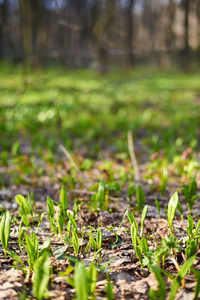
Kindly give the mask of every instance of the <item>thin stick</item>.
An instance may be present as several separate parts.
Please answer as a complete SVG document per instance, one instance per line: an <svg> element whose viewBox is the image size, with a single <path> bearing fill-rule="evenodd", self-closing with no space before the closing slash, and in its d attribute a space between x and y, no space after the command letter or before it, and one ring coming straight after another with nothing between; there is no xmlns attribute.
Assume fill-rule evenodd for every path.
<svg viewBox="0 0 200 300"><path fill-rule="evenodd" d="M72 164L77 171L81 177L85 179L85 177L78 167L74 160L70 154L65 147L61 144L60 143L59 147L61 150L65 155L69 161L71 161Z"/></svg>
<svg viewBox="0 0 200 300"><path fill-rule="evenodd" d="M129 130L127 134L128 142L128 146L129 152L131 159L132 165L134 170L135 176L135 181L140 182L141 180L141 178L139 168L137 162L135 153L134 149L134 145L133 141L132 132Z"/></svg>
<svg viewBox="0 0 200 300"><path fill-rule="evenodd" d="M177 262L174 257L171 257L171 259L175 266L177 270L178 273L180 269L180 268ZM185 289L185 283L186 285L184 277L181 281L183 289L184 287Z"/></svg>

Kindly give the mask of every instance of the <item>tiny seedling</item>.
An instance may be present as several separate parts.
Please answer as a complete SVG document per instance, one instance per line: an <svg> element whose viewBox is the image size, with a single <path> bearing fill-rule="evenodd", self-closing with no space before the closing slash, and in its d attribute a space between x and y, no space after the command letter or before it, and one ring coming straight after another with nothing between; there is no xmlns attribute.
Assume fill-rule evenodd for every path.
<svg viewBox="0 0 200 300"><path fill-rule="evenodd" d="M141 186L139 184L136 188L136 195L137 205L139 213L141 213L143 205L145 201L145 197L144 192Z"/></svg>
<svg viewBox="0 0 200 300"><path fill-rule="evenodd" d="M71 239L75 255L78 256L79 249L80 243L79 245L79 240L77 232L74 228L72 231L72 237Z"/></svg>
<svg viewBox="0 0 200 300"><path fill-rule="evenodd" d="M19 213L26 227L29 228L30 226L28 214L33 215L32 206L31 200L29 196L28 199L27 199L21 195L19 194L15 196L16 201L20 208Z"/></svg>
<svg viewBox="0 0 200 300"><path fill-rule="evenodd" d="M4 249L4 253L6 259L7 256L7 251L10 234L10 230L11 218L9 211L7 211L3 216L1 220L0 227L0 238L2 245Z"/></svg>
<svg viewBox="0 0 200 300"><path fill-rule="evenodd" d="M198 231L200 224L200 220L198 223L195 229L194 228L194 224L193 219L191 215L189 215L188 218L188 225L187 229L188 237L186 244L185 254L187 258L188 258L194 255L196 251L198 246L198 242L200 237L199 231Z"/></svg>
<svg viewBox="0 0 200 300"><path fill-rule="evenodd" d="M175 192L170 199L168 205L168 223L170 230L171 235L172 233L172 224L176 211L178 203L178 194L179 193Z"/></svg>
<svg viewBox="0 0 200 300"><path fill-rule="evenodd" d="M136 190L135 185L130 185L128 188L127 193L128 199L131 203L132 197L136 192Z"/></svg>
<svg viewBox="0 0 200 300"><path fill-rule="evenodd" d="M75 267L74 278L74 285L76 293L77 300L88 300L90 296L91 297L93 298L96 286L97 278L97 271L94 262L91 263L87 271L85 267L85 266L82 262L78 262Z"/></svg>
<svg viewBox="0 0 200 300"><path fill-rule="evenodd" d="M169 256L173 256L180 251L180 247L177 241L174 236L169 236L171 237L165 236L165 238L162 238L161 242L154 254L154 257L157 262L158 265L162 258L162 265L164 268L165 264L165 259Z"/></svg>
<svg viewBox="0 0 200 300"><path fill-rule="evenodd" d="M161 184L160 183L159 188L161 195L163 195L164 194L165 188L168 182L169 178L168 174L168 170L166 166L163 166L162 171L160 176Z"/></svg>
<svg viewBox="0 0 200 300"><path fill-rule="evenodd" d="M137 232L138 234L138 229L137 222L133 214L132 214L127 208L126 213L128 217L128 219L131 225L132 224L134 223L136 228L137 228Z"/></svg>
<svg viewBox="0 0 200 300"><path fill-rule="evenodd" d="M101 256L102 242L102 232L100 228L97 230L97 235L96 239L97 243L97 247L100 252L99 251L100 257L101 260Z"/></svg>
<svg viewBox="0 0 200 300"><path fill-rule="evenodd" d="M145 205L145 206L142 213L141 222L141 228L140 237L142 237L143 231L144 223L148 210L148 205Z"/></svg>
<svg viewBox="0 0 200 300"><path fill-rule="evenodd" d="M34 265L33 284L33 296L39 300L43 299L45 297L49 296L49 294L47 291L47 287L49 282L50 272L49 257L46 251L35 261Z"/></svg>
<svg viewBox="0 0 200 300"><path fill-rule="evenodd" d="M91 202L92 206L95 211L102 210L107 208L107 199L108 201L106 190L106 185L104 180L102 180L97 184L93 185L90 189L92 191L97 189L97 191L91 198Z"/></svg>
<svg viewBox="0 0 200 300"><path fill-rule="evenodd" d="M150 296L150 299L156 299L165 300L166 290L166 288L165 283L163 278L159 267L157 266L151 266L151 270L154 274L158 282L158 290L156 294L156 291L152 292L152 296ZM153 296L155 295L156 297Z"/></svg>
<svg viewBox="0 0 200 300"><path fill-rule="evenodd" d="M69 220L68 224L70 221L70 225L71 223L74 229L77 233L78 235L78 229L74 218L72 214L68 211L67 214L67 216Z"/></svg>
<svg viewBox="0 0 200 300"><path fill-rule="evenodd" d="M182 207L180 201L178 201L177 208L178 209L182 222L184 220Z"/></svg>
<svg viewBox="0 0 200 300"><path fill-rule="evenodd" d="M191 214L193 206L197 198L199 198L200 194L196 195L197 189L197 183L193 178L188 185L186 185L182 188L181 189L182 192L185 197L186 201L187 202L190 213Z"/></svg>
<svg viewBox="0 0 200 300"><path fill-rule="evenodd" d="M156 197L155 202L158 212L158 217L160 220L160 203L158 199Z"/></svg>
<svg viewBox="0 0 200 300"><path fill-rule="evenodd" d="M138 227L136 222L133 222L131 226L131 236L134 249L135 248L137 241L138 231Z"/></svg>
<svg viewBox="0 0 200 300"><path fill-rule="evenodd" d="M65 219L63 209L59 214L59 212L57 209L56 215L56 219L58 227L58 231L61 236L63 230L64 224Z"/></svg>
<svg viewBox="0 0 200 300"><path fill-rule="evenodd" d="M37 237L35 233L33 231L31 234L31 236L30 236L25 232L24 231L25 243L26 244L22 243L25 248L28 255L29 261L28 259L29 268L27 274L27 279L29 278L31 270L33 270L33 267L36 260L42 253L48 250L50 246L51 240L49 239L45 240L39 253L39 242Z"/></svg>
<svg viewBox="0 0 200 300"><path fill-rule="evenodd" d="M56 224L54 220L54 215L55 213L53 200L49 197L47 197L47 203L46 201L47 205L48 211L47 213L49 218L50 227L54 235L55 233L57 236L57 229ZM58 223L58 220L57 221Z"/></svg>
<svg viewBox="0 0 200 300"><path fill-rule="evenodd" d="M110 300L114 300L115 297L113 291L113 285L110 280L108 276L107 278L106 291L107 299Z"/></svg>
<svg viewBox="0 0 200 300"><path fill-rule="evenodd" d="M54 218L54 215L55 213L53 200L49 197L47 197L47 201L46 202L48 210L48 215L49 217Z"/></svg>
<svg viewBox="0 0 200 300"><path fill-rule="evenodd" d="M197 300L198 298L198 297L200 290L200 272L195 269L192 269L192 273L193 272L195 276L197 281L195 289L195 294L193 300Z"/></svg>
<svg viewBox="0 0 200 300"><path fill-rule="evenodd" d="M33 216L34 210L33 210L35 206L35 202L33 198L32 200L29 194L27 197L27 199L21 195L19 194L15 196L16 201L17 203L20 207L21 211L20 211L22 215L25 214L31 214L29 215Z"/></svg>
<svg viewBox="0 0 200 300"><path fill-rule="evenodd" d="M105 181L103 180L101 180L99 184L97 193L96 194L96 203L98 203L100 211L101 210L105 207L106 202L105 204L106 200L105 202L106 198L106 190Z"/></svg>
<svg viewBox="0 0 200 300"><path fill-rule="evenodd" d="M60 196L60 210L63 211L64 219L66 216L66 212L68 208L68 197L67 192L64 186L61 187Z"/></svg>

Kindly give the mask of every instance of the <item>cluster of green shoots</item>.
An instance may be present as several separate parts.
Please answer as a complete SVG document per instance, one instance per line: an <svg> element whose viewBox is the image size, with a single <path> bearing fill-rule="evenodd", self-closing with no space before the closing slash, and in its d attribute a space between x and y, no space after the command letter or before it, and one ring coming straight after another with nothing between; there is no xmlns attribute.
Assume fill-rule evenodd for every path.
<svg viewBox="0 0 200 300"><path fill-rule="evenodd" d="M1 220L0 227L0 240L4 249L5 258L9 255L15 262L13 267L21 270L26 275L26 282L32 279L33 285L33 294L35 298L40 299L51 296L48 287L52 270L50 264L50 256L52 255L51 244L51 238L49 238L40 245L37 235L38 229L45 214L47 214L52 233L68 247L64 249L72 247L76 257L84 251L84 253L92 249L94 252L94 257L89 267L87 269L84 263L76 259L72 259L69 257L75 265L75 267L69 266L65 272L60 274L66 278L69 284L75 288L76 292L76 298L82 300L91 299L95 299L94 295L97 279L97 274L101 269L96 262L98 255L101 262L101 257L102 245L102 232L99 227L96 231L90 227L90 231L88 232L89 240L86 249L82 249L82 243L84 232L82 232L82 228L78 228L76 220L81 203L78 199L75 201L73 213L68 209L68 196L65 188L63 185L60 192L59 204L47 196L47 212L43 212L39 217L39 221L36 230L32 230L31 220L35 219L36 209L35 201L33 195L25 197L19 194L15 198L17 203L20 208L18 212L21 219L20 224L18 237L19 251L26 251L28 258L28 267L17 253L8 249L9 240L10 236L11 218L9 211L4 214ZM95 196L99 205L101 206L101 202L105 196L104 192L105 188L103 180L101 181L97 192ZM107 299L114 299L113 286L108 277L107 280L106 290L107 294ZM57 206L57 210L55 213L55 206ZM72 272L75 275L71 277Z"/></svg>
<svg viewBox="0 0 200 300"><path fill-rule="evenodd" d="M148 204L143 209L141 219L141 229L139 234L136 220L133 214L128 209L126 212L128 219L131 224L131 236L134 250L142 268L147 267L149 271L153 272L158 282L158 290L156 291L152 289L149 290L149 299L166 299L166 285L163 276L169 277L172 281L169 295L169 299L173 300L180 286L185 287L185 282L184 278L189 271L195 274L197 281L194 298L197 300L200 289L200 272L192 268L198 248L200 236L200 220L194 229L194 220L191 215L188 215L188 225L187 229L188 237L183 241L177 239L173 232L173 222L178 205L178 193L176 192L171 197L168 204L168 215L167 219L170 231L170 235L162 238L156 249L150 249L149 247L147 238L143 234L143 229L144 223L148 210ZM185 262L180 268L175 256L181 251L180 245L181 243L185 243ZM171 259L172 262L177 270L177 276L173 275L165 271L165 267L166 259Z"/></svg>
<svg viewBox="0 0 200 300"><path fill-rule="evenodd" d="M59 202L56 202L49 197L46 200L47 210L38 216L38 224L34 230L31 223L36 221L36 207L33 194L27 196L17 195L15 198L19 208L20 225L18 237L19 251L26 251L28 259L27 265L16 252L9 250L9 242L12 217L8 211L4 213L0 225L0 240L4 250L5 258L9 255L15 262L14 267L19 269L26 275L26 281L32 280L33 286L33 295L38 299L42 299L50 295L48 288L52 271L50 264L50 256L52 255L51 242L51 238L46 239L41 246L37 236L38 230L45 215L47 215L50 229L53 234L58 240L63 242L65 251L71 254L73 248L74 257L64 254L73 264L70 263L66 271L61 274L66 280L76 291L76 297L78 300L95 299L95 292L98 272L103 268L97 263L102 261L102 232L100 228L95 229L90 226L88 231L83 227L77 226L78 214L81 209L82 203L79 199L75 199L73 211L68 208L69 201L67 192L64 186L61 186ZM185 286L185 277L188 272L194 273L197 279L194 299L197 299L200 287L200 272L192 268L199 245L200 233L200 220L195 227L192 215L188 215L187 237L179 240L174 233L173 226L173 222L177 208L181 213L181 208L178 193L174 193L168 202L167 219L170 234L165 236L159 241L154 241L155 248L149 247L148 238L154 239L154 236L144 236L144 225L148 212L148 205L144 205L146 201L144 192L140 184L136 187L131 185L128 191L129 202L134 194L136 195L137 209L141 215L140 230L139 231L137 222L132 212L127 209L121 225L126 215L131 225L130 231L135 254L139 261L142 269L147 267L150 272L153 272L158 282L158 290L149 289L149 295L150 299L165 299L167 288L164 281L163 276L171 277L172 283L169 296L170 300L174 299L176 293L180 286ZM92 188L97 190L92 197L91 201L93 209L100 211L106 208L108 204L109 194L108 196L109 187L103 180ZM182 193L190 203L190 212L196 197L197 183L192 181L181 189ZM89 267L86 268L84 262L77 260L80 255L84 256L93 250L94 255ZM171 260L177 271L177 276L173 275L165 271L166 261ZM108 277L106 289L108 299L114 299L113 286ZM181 252L181 245L184 250L185 261L181 268L177 261L177 254ZM86 234L88 237L87 247L83 247L83 240ZM155 202L160 216L160 203L156 198Z"/></svg>

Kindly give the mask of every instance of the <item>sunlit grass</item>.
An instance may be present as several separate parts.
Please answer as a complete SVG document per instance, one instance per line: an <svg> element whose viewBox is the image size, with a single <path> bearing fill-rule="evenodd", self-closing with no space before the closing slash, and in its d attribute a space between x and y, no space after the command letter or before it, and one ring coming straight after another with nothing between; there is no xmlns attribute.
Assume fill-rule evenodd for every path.
<svg viewBox="0 0 200 300"><path fill-rule="evenodd" d="M102 75L95 71L87 70L66 71L60 68L50 68L45 71L37 70L28 71L23 67L10 65L5 63L0 66L1 90L0 106L7 106L11 105L15 107L2 109L0 133L4 143L11 144L13 136L27 138L34 141L41 140L40 135L46 139L56 139L71 147L76 139L76 145L90 147L90 139L101 147L117 146L118 151L125 151L127 146L126 137L127 130L132 129L135 138L139 138L143 143L149 147L150 152L164 148L168 151L177 138L181 137L183 141L181 152L186 146L197 145L199 137L198 126L199 120L198 113L199 107L198 100L200 73L187 74L173 71L169 72L136 68L130 72L114 72ZM27 84L24 92L20 92L25 80Z"/></svg>

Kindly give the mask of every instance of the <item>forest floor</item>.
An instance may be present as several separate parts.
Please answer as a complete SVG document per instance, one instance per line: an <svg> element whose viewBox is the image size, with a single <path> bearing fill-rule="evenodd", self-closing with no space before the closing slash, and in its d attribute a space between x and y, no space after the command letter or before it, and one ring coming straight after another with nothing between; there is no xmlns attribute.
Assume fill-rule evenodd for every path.
<svg viewBox="0 0 200 300"><path fill-rule="evenodd" d="M32 73L27 76L11 66L6 65L0 70L7 78L0 88L2 93L0 123L1 140L0 151L0 211L2 219L6 211L10 212L11 226L6 258L3 243L0 243L0 299L40 299L44 298L57 299L157 299L197 299L200 286L200 255L199 246L200 232L199 213L200 209L199 140L199 73L190 74L189 80L187 74L162 72L138 70L131 73L117 74L108 74L102 77L89 71L64 72L59 70L49 70L45 75ZM44 256L48 252L48 266L40 269L37 264L38 259ZM169 199L175 195L179 196L174 211L169 211ZM29 250L29 242L39 248L31 258ZM127 133L130 129L134 141L127 140ZM48 245L42 255L42 246L45 241ZM22 202L24 198L28 205L25 209ZM137 162L130 161L135 154ZM13 253L17 254L21 261L15 257ZM170 230L170 217L173 222Z"/></svg>

